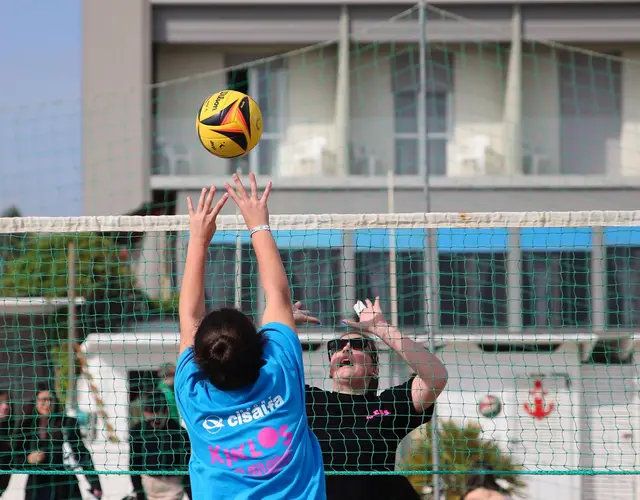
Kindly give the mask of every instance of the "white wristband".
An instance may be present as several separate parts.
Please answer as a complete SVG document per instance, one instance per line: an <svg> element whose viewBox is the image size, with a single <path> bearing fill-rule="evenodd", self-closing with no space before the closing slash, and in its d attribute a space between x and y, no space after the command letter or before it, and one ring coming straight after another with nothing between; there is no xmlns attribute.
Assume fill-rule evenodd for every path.
<svg viewBox="0 0 640 500"><path fill-rule="evenodd" d="M271 230L269 225L260 225L255 227L250 230L250 236L251 236L257 232L260 231L264 230L269 231Z"/></svg>

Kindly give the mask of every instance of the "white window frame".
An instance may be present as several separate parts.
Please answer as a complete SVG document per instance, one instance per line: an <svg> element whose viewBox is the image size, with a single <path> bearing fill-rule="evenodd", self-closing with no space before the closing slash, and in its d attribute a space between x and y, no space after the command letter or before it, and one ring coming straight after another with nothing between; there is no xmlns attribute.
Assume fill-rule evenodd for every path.
<svg viewBox="0 0 640 500"><path fill-rule="evenodd" d="M288 76L286 63L281 67L271 70L271 77L276 79L278 102L280 111L278 116L279 128L279 132L271 132L267 130L263 130L261 141L257 145L253 154L249 154L249 171L259 175L260 170L260 150L264 140L273 141L277 141L278 147L278 158L275 164L280 165L282 146L286 138L286 129L288 118ZM259 67L254 67L248 69L248 89L250 95L257 95L257 91L259 83ZM270 175L275 176L279 174L277 171L272 171ZM274 164L273 168L277 168Z"/></svg>
<svg viewBox="0 0 640 500"><path fill-rule="evenodd" d="M446 102L446 128L445 132L435 132L427 133L427 141L438 140L443 140L447 143L453 136L453 119L454 115L453 110L453 92L449 90L436 91L429 91L426 93L444 93ZM394 126L394 150L398 140L419 140L419 135L417 131L414 133L401 133L395 132L395 124ZM394 95L411 93L416 95L416 102L419 98L418 91L409 90L397 91ZM395 165L395 155L394 157L394 171L397 171L397 165ZM415 175L417 174L398 174L399 175ZM419 168L418 169L417 176L420 175ZM427 122L429 118L427 115Z"/></svg>

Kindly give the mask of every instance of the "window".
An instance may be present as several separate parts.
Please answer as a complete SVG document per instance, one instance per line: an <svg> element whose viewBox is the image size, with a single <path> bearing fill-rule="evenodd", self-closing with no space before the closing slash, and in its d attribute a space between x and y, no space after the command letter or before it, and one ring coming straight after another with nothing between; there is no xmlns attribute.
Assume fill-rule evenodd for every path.
<svg viewBox="0 0 640 500"><path fill-rule="evenodd" d="M397 275L398 314L398 327L415 327L424 325L425 304L424 300L423 267L424 253L419 251L400 251L396 253ZM356 252L356 295L360 301L367 297L373 300L376 296L380 297L383 309L389 321L390 303L390 261L388 251Z"/></svg>
<svg viewBox="0 0 640 500"><path fill-rule="evenodd" d="M233 160L230 164L230 174L240 168L245 172L252 172L265 175L277 175L280 162L280 153L285 131L287 112L287 75L283 59L271 62L258 64L247 69L240 69L232 71L228 74L228 84L230 88L243 92L251 96L259 104L263 120L263 132L262 137L253 154Z"/></svg>
<svg viewBox="0 0 640 500"><path fill-rule="evenodd" d="M416 175L420 174L418 152L419 144L418 125L419 93L419 62L417 58L417 48L400 53L393 61L393 85L395 118L394 122L395 142L395 172L400 175ZM427 72L426 113L426 150L427 166L429 175L446 175L447 143L450 137L452 128L452 59L449 53L433 51L428 55Z"/></svg>
<svg viewBox="0 0 640 500"><path fill-rule="evenodd" d="M640 247L609 247L607 251L607 309L608 315L607 322L609 327L637 327L640 323Z"/></svg>
<svg viewBox="0 0 640 500"><path fill-rule="evenodd" d="M565 174L618 174L620 166L620 142L622 119L621 107L622 79L622 62L612 57L586 54L573 51L561 51L558 59L560 110L560 120L561 172Z"/></svg>
<svg viewBox="0 0 640 500"><path fill-rule="evenodd" d="M286 249L280 251L285 270L289 278L293 300L303 302L306 309L311 310L324 325L334 325L339 316L340 306L340 275L343 264L340 249Z"/></svg>
<svg viewBox="0 0 640 500"><path fill-rule="evenodd" d="M205 275L205 299L208 310L222 307L235 307L236 299L236 246L231 244L210 245ZM241 278L240 297L240 309L246 314L253 316L257 313L257 288L258 284L257 273L257 264L252 250L247 246L243 246L241 252L240 274Z"/></svg>
<svg viewBox="0 0 640 500"><path fill-rule="evenodd" d="M400 175L419 175L419 161L418 150L419 146L418 121L418 96L416 92L404 91L396 94L394 98L395 118L395 172ZM450 94L446 92L428 92L426 97L427 115L427 131L426 154L428 163L429 175L446 175L447 149L447 142L449 138L448 124L449 120L447 115L450 108Z"/></svg>
<svg viewBox="0 0 640 500"><path fill-rule="evenodd" d="M590 298L589 253L582 251L569 251L543 252L531 251L522 253L523 318L523 327L546 327L553 328L590 326Z"/></svg>
<svg viewBox="0 0 640 500"><path fill-rule="evenodd" d="M440 320L441 327L505 327L507 323L507 269L505 253L448 253L439 255L439 274Z"/></svg>

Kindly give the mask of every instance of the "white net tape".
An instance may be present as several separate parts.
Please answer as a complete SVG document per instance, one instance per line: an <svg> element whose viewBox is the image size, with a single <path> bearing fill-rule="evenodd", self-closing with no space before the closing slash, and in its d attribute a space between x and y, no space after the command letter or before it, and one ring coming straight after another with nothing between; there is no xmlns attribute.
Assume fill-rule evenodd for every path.
<svg viewBox="0 0 640 500"><path fill-rule="evenodd" d="M570 228L583 227L640 226L640 211L578 211L556 212L543 212L415 213L381 214L310 214L272 215L269 222L273 229L290 230L342 229L346 230L366 229L457 228L481 229L486 228L565 227ZM0 218L0 233L25 233L29 232L58 233L117 231L152 232L188 230L189 224L188 215L171 216L28 217ZM247 228L240 216L227 215L218 217L217 226L219 231L241 231Z"/></svg>

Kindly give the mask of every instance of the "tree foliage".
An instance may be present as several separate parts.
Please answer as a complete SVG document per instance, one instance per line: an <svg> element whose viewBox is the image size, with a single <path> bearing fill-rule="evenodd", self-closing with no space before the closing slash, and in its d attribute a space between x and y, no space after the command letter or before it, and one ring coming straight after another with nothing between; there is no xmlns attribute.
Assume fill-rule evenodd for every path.
<svg viewBox="0 0 640 500"><path fill-rule="evenodd" d="M20 255L6 263L0 281L0 293L6 297L66 297L68 293L68 249L70 243L74 243L76 256L76 295L90 301L116 293L120 294L122 290L132 290L134 285L133 277L126 264L120 261L119 250L110 239L90 233L78 233L76 234L50 234L30 235L24 240L23 249Z"/></svg>
<svg viewBox="0 0 640 500"><path fill-rule="evenodd" d="M522 494L525 484L518 475L520 468L514 464L510 455L501 450L495 441L484 439L480 425L472 423L462 427L452 420L439 423L438 433L439 439L439 458L441 470L456 472L441 475L446 500L459 500L466 491L467 479L470 473L479 473L476 463L484 463L491 467L496 477L507 482L509 494ZM433 469L431 438L431 428L428 424L416 431L419 437L414 439L409 453L402 462L402 469L406 471L427 471ZM433 484L433 475L411 474L408 477L415 489L422 494L424 487Z"/></svg>

